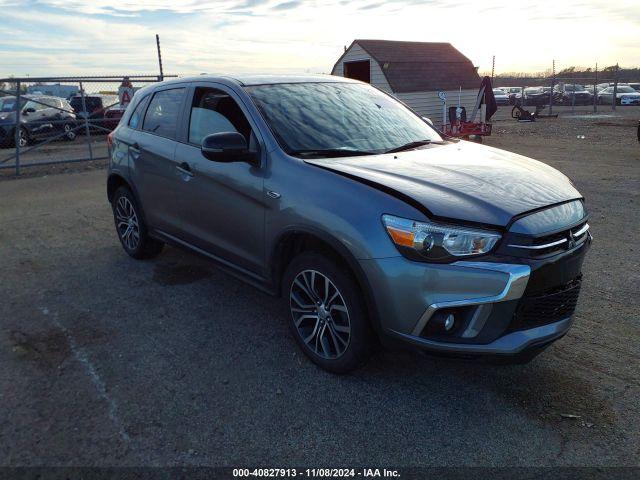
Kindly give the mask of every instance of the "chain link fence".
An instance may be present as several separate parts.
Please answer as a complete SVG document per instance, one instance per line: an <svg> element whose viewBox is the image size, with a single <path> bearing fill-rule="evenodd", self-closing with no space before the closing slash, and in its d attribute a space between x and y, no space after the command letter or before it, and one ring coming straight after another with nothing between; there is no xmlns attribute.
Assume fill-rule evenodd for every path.
<svg viewBox="0 0 640 480"><path fill-rule="evenodd" d="M632 105L640 105L640 100L633 98L636 93L640 93L640 78L635 82L621 81L618 75L618 70L609 68L605 71L600 72L596 69L586 72L569 72L563 71L545 76L502 77L498 76L494 78L494 87L503 89L508 93L510 105L528 107L535 107L540 115L552 115L560 111L582 114L614 111L621 106Z"/></svg>
<svg viewBox="0 0 640 480"><path fill-rule="evenodd" d="M117 76L83 77L17 78L0 79L0 172L8 172L20 175L22 169L38 166L96 161L109 159L106 135L116 127L130 99L136 90L150 83L160 81L159 76Z"/></svg>

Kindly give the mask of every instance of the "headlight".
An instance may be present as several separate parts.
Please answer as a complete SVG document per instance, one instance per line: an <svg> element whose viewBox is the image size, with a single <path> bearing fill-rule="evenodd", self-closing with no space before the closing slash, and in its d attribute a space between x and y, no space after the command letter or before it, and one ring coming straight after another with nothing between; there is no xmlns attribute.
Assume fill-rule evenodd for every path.
<svg viewBox="0 0 640 480"><path fill-rule="evenodd" d="M490 251L502 236L498 233L489 231L429 222L420 222L390 215L383 215L382 220L387 232L400 252L409 258L417 260L429 260L438 262L451 261L459 257L465 257L484 254Z"/></svg>

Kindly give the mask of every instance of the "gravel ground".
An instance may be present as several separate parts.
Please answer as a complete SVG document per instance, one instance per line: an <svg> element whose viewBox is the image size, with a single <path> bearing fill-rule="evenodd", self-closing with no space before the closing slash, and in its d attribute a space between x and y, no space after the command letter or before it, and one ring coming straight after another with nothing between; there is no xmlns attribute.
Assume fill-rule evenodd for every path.
<svg viewBox="0 0 640 480"><path fill-rule="evenodd" d="M568 174L587 198L595 240L585 266L585 280L572 331L527 366L499 366L427 357L406 353L380 352L365 368L349 376L333 376L314 367L299 352L287 331L278 301L221 272L197 257L169 247L156 261L136 262L125 256L117 240L105 196L105 172L100 170L0 182L0 272L0 465L122 465L340 466L353 465L414 466L481 465L485 466L638 465L640 456L640 346L640 282L638 261L640 150L633 128L638 109L622 111L615 117L567 117L526 124L497 120L488 144L538 158Z"/></svg>

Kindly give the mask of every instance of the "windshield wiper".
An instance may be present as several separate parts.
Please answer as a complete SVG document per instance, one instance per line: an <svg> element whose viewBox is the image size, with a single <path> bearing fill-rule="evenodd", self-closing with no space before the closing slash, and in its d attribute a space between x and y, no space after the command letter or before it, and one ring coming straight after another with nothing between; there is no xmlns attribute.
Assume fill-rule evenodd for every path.
<svg viewBox="0 0 640 480"><path fill-rule="evenodd" d="M385 153L394 153L409 150L433 143L437 143L439 144L442 142L435 142L431 140L426 139L424 140L420 140L407 143L398 147L395 147L384 152Z"/></svg>
<svg viewBox="0 0 640 480"><path fill-rule="evenodd" d="M364 151L360 150L340 149L309 149L307 150L297 150L289 151L288 154L294 156L315 156L328 158L333 157L343 157L356 156L373 155L378 152Z"/></svg>

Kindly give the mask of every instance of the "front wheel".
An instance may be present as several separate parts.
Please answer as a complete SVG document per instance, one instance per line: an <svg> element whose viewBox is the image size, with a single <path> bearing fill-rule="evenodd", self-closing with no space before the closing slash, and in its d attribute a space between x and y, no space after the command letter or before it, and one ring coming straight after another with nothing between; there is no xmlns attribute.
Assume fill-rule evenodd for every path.
<svg viewBox="0 0 640 480"><path fill-rule="evenodd" d="M290 314L289 325L293 335L303 352L315 363L326 370L335 373L347 373L361 366L369 358L373 339L366 306L360 288L350 272L329 257L315 252L306 252L299 255L292 261L284 275L284 294Z"/></svg>
<svg viewBox="0 0 640 480"><path fill-rule="evenodd" d="M26 147L29 143L29 136L27 131L25 127L20 127L18 133L18 142L20 147L22 148Z"/></svg>
<svg viewBox="0 0 640 480"><path fill-rule="evenodd" d="M64 124L63 128L64 132L64 139L70 141L72 141L76 139L76 133L73 126L70 124Z"/></svg>
<svg viewBox="0 0 640 480"><path fill-rule="evenodd" d="M117 234L120 241L126 253L136 259L147 259L152 258L160 254L165 244L148 236L147 228L141 215L141 211L133 194L128 188L123 186L118 189L115 193L112 202L112 207Z"/></svg>

